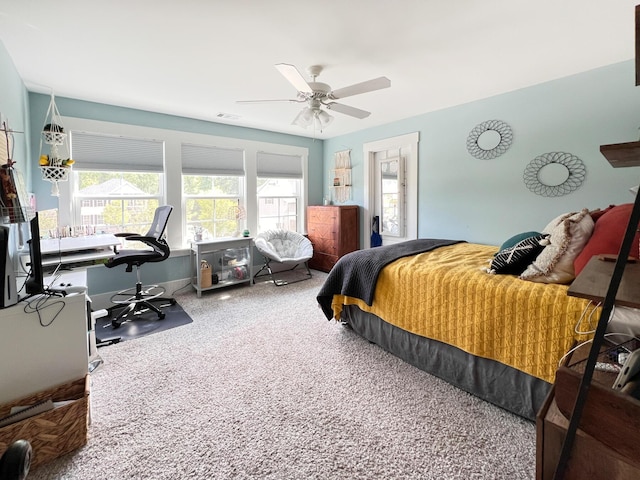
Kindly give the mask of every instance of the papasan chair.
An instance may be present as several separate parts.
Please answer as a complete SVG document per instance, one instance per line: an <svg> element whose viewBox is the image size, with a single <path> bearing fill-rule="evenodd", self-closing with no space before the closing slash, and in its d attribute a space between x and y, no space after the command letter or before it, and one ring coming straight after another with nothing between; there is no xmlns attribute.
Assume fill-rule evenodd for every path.
<svg viewBox="0 0 640 480"><path fill-rule="evenodd" d="M265 263L253 277L253 284L257 277L266 276L268 275L276 286L280 286L301 281L310 279L312 275L307 263L309 259L313 256L313 247L311 242L304 236L296 232L282 229L271 230L258 234L254 240L255 246L265 259ZM306 272L304 277L293 280L289 280L282 278L276 280L271 265L273 261L284 266L275 273L289 272L295 269L300 265L304 265Z"/></svg>

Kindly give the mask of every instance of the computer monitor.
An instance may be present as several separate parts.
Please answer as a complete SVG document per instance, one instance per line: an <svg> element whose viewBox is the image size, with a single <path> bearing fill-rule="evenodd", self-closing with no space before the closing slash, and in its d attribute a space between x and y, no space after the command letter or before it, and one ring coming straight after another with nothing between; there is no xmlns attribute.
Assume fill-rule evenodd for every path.
<svg viewBox="0 0 640 480"><path fill-rule="evenodd" d="M38 217L38 212L36 212L35 216L30 222L30 233L31 237L28 242L30 257L30 269L28 277L25 283L25 290L28 295L35 295L44 293L45 289L43 273L42 257L40 239L40 233Z"/></svg>
<svg viewBox="0 0 640 480"><path fill-rule="evenodd" d="M18 299L16 276L13 263L13 258L10 245L11 233L11 225L0 225L0 308L5 308L16 304Z"/></svg>

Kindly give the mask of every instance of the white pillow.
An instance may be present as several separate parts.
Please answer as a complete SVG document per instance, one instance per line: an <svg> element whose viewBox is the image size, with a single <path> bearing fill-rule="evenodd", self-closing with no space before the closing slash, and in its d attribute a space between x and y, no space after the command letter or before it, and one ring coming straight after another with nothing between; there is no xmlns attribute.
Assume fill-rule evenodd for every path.
<svg viewBox="0 0 640 480"><path fill-rule="evenodd" d="M557 217L546 226L542 233L549 233L549 243L531 265L520 275L520 279L543 283L553 283L564 284L569 283L575 278L574 261L586 244L593 232L594 224L587 208L580 211L564 214Z"/></svg>

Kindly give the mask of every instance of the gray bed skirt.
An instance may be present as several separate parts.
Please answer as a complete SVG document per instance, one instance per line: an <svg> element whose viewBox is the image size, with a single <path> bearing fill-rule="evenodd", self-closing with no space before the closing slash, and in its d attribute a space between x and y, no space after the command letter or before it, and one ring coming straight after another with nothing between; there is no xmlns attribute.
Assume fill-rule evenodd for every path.
<svg viewBox="0 0 640 480"><path fill-rule="evenodd" d="M340 319L353 329L356 333L410 364L459 388L520 416L535 421L536 414L541 407L551 387L551 384L496 361L472 355L452 346L408 332L388 323L376 316L363 311L353 305L344 305Z"/></svg>

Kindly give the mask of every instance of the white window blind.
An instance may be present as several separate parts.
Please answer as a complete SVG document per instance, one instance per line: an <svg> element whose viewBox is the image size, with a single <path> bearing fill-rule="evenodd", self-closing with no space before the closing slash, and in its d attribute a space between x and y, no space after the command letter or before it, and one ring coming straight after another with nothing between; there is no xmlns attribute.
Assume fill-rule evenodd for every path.
<svg viewBox="0 0 640 480"><path fill-rule="evenodd" d="M80 132L71 132L71 158L75 160L74 170L128 171L163 172L164 160L164 141L154 140Z"/></svg>
<svg viewBox="0 0 640 480"><path fill-rule="evenodd" d="M194 175L211 175L242 176L245 174L244 167L244 151L239 149L226 149L217 147L182 143L181 147L182 169L183 174Z"/></svg>
<svg viewBox="0 0 640 480"><path fill-rule="evenodd" d="M258 152L257 157L257 173L258 177L287 178L302 178L303 174L301 157L294 155L288 155Z"/></svg>

